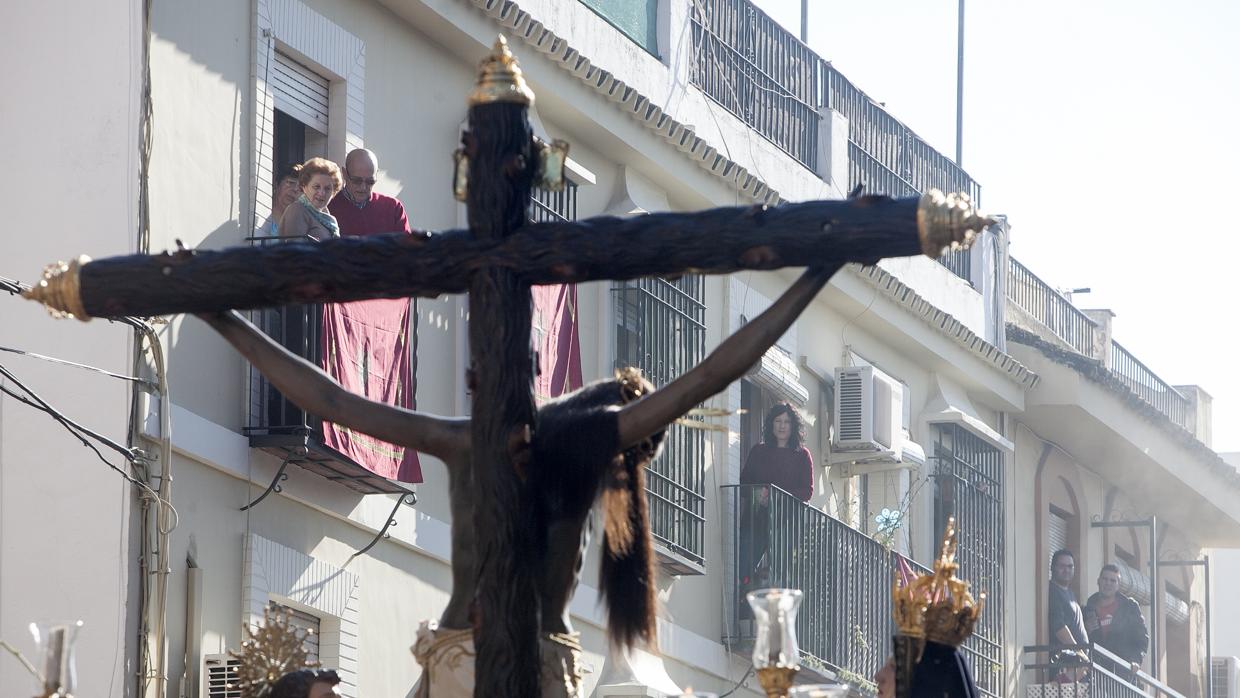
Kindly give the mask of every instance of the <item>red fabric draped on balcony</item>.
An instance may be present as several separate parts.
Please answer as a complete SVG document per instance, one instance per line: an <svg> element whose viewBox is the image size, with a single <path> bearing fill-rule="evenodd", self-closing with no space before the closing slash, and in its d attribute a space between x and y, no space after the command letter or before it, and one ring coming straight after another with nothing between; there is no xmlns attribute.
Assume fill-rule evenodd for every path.
<svg viewBox="0 0 1240 698"><path fill-rule="evenodd" d="M583 384L578 319L577 291L575 284L558 285L537 286L532 289L534 309L534 327L535 347L539 356L538 373L535 379L535 393L540 402L580 388Z"/></svg>
<svg viewBox="0 0 1240 698"><path fill-rule="evenodd" d="M370 399L410 409L414 407L412 364L410 344L410 301L406 299L381 299L341 304L325 304L323 312L322 354L325 370L345 388ZM407 483L420 483L423 479L418 455L415 451L387 443L327 421L323 425L324 443L377 475Z"/></svg>

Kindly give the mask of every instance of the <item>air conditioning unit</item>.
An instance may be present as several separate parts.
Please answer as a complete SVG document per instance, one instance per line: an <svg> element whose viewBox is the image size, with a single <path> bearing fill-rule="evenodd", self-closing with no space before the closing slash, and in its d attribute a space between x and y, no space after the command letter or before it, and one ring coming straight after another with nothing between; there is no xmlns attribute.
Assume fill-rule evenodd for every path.
<svg viewBox="0 0 1240 698"><path fill-rule="evenodd" d="M905 437L903 426L903 387L899 382L872 366L859 366L835 369L835 396L831 464L840 466L842 475L847 476L923 465L926 457L918 445Z"/></svg>
<svg viewBox="0 0 1240 698"><path fill-rule="evenodd" d="M205 656L203 662L201 698L242 698L242 692L238 685L240 660L225 654L214 654Z"/></svg>
<svg viewBox="0 0 1240 698"><path fill-rule="evenodd" d="M1216 656L1211 658L1211 698L1240 698L1238 691L1240 682L1240 660L1235 657L1224 657Z"/></svg>

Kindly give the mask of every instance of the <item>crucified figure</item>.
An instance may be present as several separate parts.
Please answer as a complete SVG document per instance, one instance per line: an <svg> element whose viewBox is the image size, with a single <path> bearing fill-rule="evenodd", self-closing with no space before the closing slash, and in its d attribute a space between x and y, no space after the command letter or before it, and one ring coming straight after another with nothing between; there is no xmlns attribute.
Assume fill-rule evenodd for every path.
<svg viewBox="0 0 1240 698"><path fill-rule="evenodd" d="M655 582L642 469L655 456L667 425L738 378L786 331L840 265L829 267L808 270L764 312L718 346L704 361L668 385L656 390L634 370L625 370L541 406L529 444L515 439L514 452L528 451L528 457L515 457L531 486L527 489L546 531L536 550L520 551L540 560L541 628L545 644L543 662L555 668L543 673L543 696L577 696L581 689L569 609L588 543L587 520L596 500L603 498L604 537L600 581L608 612L610 637L617 645L655 644ZM449 602L431 636L424 636L423 658L446 645L468 646L473 621L478 558L472 526L475 498L470 479L470 426L468 418L435 416L374 401L345 390L319 367L289 352L233 311L199 315L269 379L272 384L299 407L322 418L381 439L437 457L447 465L452 526L451 549L452 588ZM434 697L452 690L437 690L436 675L424 676L422 686ZM461 684L462 677L444 676L445 684ZM473 684L459 686L463 695L472 695Z"/></svg>

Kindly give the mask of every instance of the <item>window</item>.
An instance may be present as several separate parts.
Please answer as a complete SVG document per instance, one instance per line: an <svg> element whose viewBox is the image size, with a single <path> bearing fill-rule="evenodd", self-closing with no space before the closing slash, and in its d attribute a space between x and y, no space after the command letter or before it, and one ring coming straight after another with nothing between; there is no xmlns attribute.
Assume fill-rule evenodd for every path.
<svg viewBox="0 0 1240 698"><path fill-rule="evenodd" d="M657 29L658 0L579 0L585 5L630 39L656 57L659 55Z"/></svg>
<svg viewBox="0 0 1240 698"><path fill-rule="evenodd" d="M320 617L277 602L272 600L268 605L273 613L283 614L287 619L291 628L304 634L302 645L307 654L307 661L311 663L320 661Z"/></svg>
<svg viewBox="0 0 1240 698"><path fill-rule="evenodd" d="M1003 609L1004 540L1005 536L1003 507L1004 455L998 448L956 424L947 424L934 427L935 494L934 509L936 540L941 539L948 517L955 517L957 533L957 557L961 577L971 582L974 593L986 592L988 606L994 609ZM1003 612L982 614L974 633L962 647L971 664L981 693L994 696L1002 695L1004 636Z"/></svg>
<svg viewBox="0 0 1240 698"><path fill-rule="evenodd" d="M700 362L704 356L705 328L704 282L702 276L690 275L675 280L643 279L616 283L613 287L617 368L631 366L638 368L657 386L664 386ZM661 455L648 468L646 481L653 534L658 541L678 555L698 564L703 562L705 438L703 430L672 424Z"/></svg>

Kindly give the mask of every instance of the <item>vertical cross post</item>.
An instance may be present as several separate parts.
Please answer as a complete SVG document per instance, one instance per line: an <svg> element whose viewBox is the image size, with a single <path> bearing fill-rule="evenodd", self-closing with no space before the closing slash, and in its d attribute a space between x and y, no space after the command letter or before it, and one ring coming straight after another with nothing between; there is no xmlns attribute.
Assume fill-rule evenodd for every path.
<svg viewBox="0 0 1240 698"><path fill-rule="evenodd" d="M474 272L469 289L470 372L473 392L471 469L476 500L474 522L479 564L474 611L475 640L477 652L475 696L539 696L539 614L537 585L536 532L530 498L524 495L524 473L536 410L533 389L534 360L531 347L532 299L528 283L513 269L489 267ZM470 232L480 240L494 241L508 237L525 223L538 160L527 113L533 97L501 36L494 53L482 62L477 86L469 99L468 131L463 135L463 152L468 164L466 200ZM472 522L453 522L459 527Z"/></svg>

